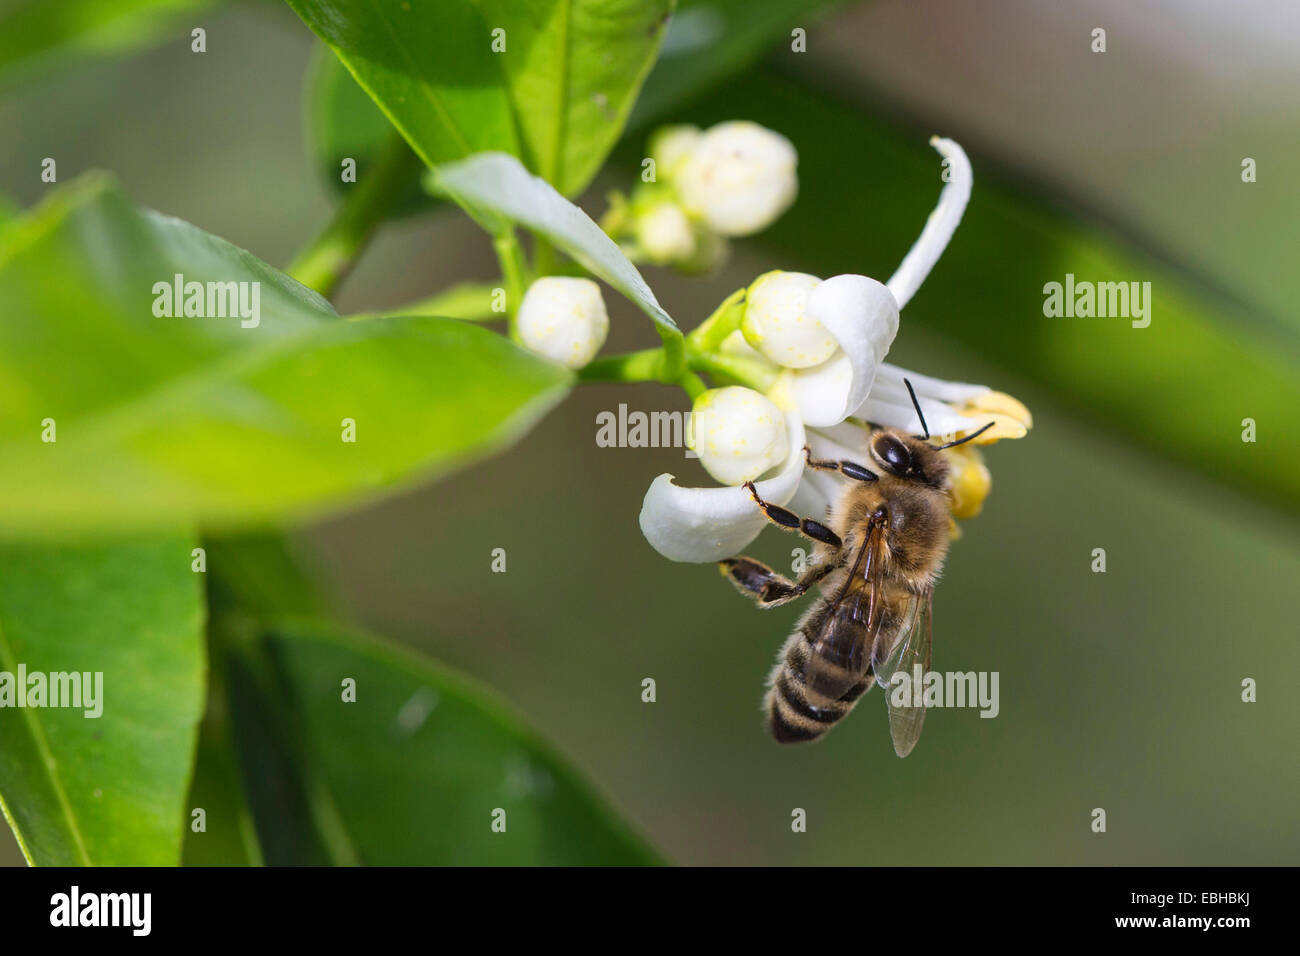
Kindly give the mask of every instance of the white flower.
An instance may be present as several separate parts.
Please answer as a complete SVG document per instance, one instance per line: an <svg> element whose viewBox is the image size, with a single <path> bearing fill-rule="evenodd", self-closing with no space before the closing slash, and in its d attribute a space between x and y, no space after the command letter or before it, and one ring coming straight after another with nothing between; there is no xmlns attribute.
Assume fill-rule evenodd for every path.
<svg viewBox="0 0 1300 956"><path fill-rule="evenodd" d="M760 276L747 290L741 330L747 343L775 363L788 368L804 368L818 365L827 360L838 348L837 341L807 308L811 292L822 283L819 278L805 273L774 271Z"/></svg>
<svg viewBox="0 0 1300 956"><path fill-rule="evenodd" d="M697 452L704 468L714 478L726 485L737 485L757 478L785 460L789 450L785 416L770 399L755 390L738 386L707 390L695 400L692 412L690 447Z"/></svg>
<svg viewBox="0 0 1300 956"><path fill-rule="evenodd" d="M768 226L792 204L797 192L797 154L792 144L784 137L753 122L732 121L719 124L701 134L688 153L672 170L672 181L688 212L700 218L716 232L733 237L753 234Z"/></svg>
<svg viewBox="0 0 1300 956"><path fill-rule="evenodd" d="M571 277L551 276L537 279L528 289L517 313L516 326L521 343L530 350L572 368L581 368L591 361L603 345L608 334L609 320L599 286L590 279Z"/></svg>
<svg viewBox="0 0 1300 956"><path fill-rule="evenodd" d="M668 180L688 157L700 141L701 131L695 126L682 124L663 127L654 134L649 144L649 155L655 164L656 179Z"/></svg>
<svg viewBox="0 0 1300 956"><path fill-rule="evenodd" d="M696 251L696 239L694 226L684 210L675 202L666 199L658 202L640 214L635 221L635 238L640 249L653 264L662 265L689 259Z"/></svg>
<svg viewBox="0 0 1300 956"><path fill-rule="evenodd" d="M947 244L962 215L971 191L972 172L965 154L955 142L936 138L930 142L949 162L950 177L919 238L887 284L859 275L838 275L808 288L804 319L817 323L837 344L829 358L807 369L787 366L768 395L786 416L787 454L779 472L756 485L762 499L780 505L791 504L799 514L821 519L844 481L838 474L804 469L803 447L806 442L815 458L867 461L865 422L920 432L921 426L903 380L912 382L931 434L946 436L974 430L994 419L998 424L981 438L1020 437L1030 423L1027 410L1015 400L982 386L947 382L888 365L882 361L897 330L899 309L911 298ZM722 478L727 487L682 488L666 473L653 481L644 499L639 523L649 543L664 556L677 561L708 562L736 555L768 524L747 491Z"/></svg>

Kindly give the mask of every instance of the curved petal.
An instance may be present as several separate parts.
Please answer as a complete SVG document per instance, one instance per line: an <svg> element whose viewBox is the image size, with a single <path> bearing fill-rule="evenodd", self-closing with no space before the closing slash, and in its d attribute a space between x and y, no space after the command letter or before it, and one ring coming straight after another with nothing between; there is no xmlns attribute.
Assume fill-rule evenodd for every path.
<svg viewBox="0 0 1300 956"><path fill-rule="evenodd" d="M877 281L861 275L839 275L821 282L809 295L806 314L820 323L840 345L839 351L824 363L810 368L785 372L777 386L799 410L805 423L812 426L826 426L839 423L865 400L871 389L876 373L898 330L898 309L889 290Z"/></svg>
<svg viewBox="0 0 1300 956"><path fill-rule="evenodd" d="M910 402L903 379L909 380L920 395L955 404L962 404L973 398L990 393L991 389L984 385L952 382L916 373L888 363L881 363L872 391L873 395L882 394L882 390L889 389L891 398L897 395Z"/></svg>
<svg viewBox="0 0 1300 956"><path fill-rule="evenodd" d="M946 247L962 217L970 196L973 182L973 174L968 158L960 146L952 140L932 136L930 143L948 162L949 177L941 192L938 203L928 219L922 233L886 285L893 294L899 309L903 308L919 288Z"/></svg>
<svg viewBox="0 0 1300 956"><path fill-rule="evenodd" d="M905 397L900 401L878 398L874 393L858 411L856 416L875 424L898 428L917 435L922 433L921 425L909 397ZM968 418L959 414L950 406L942 402L922 396L918 396L931 436L951 435L957 432L980 427L987 420L980 418Z"/></svg>
<svg viewBox="0 0 1300 956"><path fill-rule="evenodd" d="M846 422L840 425L808 431L807 442L814 458L852 461L870 468L869 453L867 449L869 430L861 426Z"/></svg>
<svg viewBox="0 0 1300 956"><path fill-rule="evenodd" d="M648 542L662 555L672 560L686 562L711 562L735 555L755 538L768 522L743 487L684 488L675 484L672 475L664 473L655 479L646 493L639 518L640 526ZM799 486L803 470L804 429L796 413L786 413L790 431L790 453L777 476L755 483L759 493L764 500L783 505L790 501Z"/></svg>

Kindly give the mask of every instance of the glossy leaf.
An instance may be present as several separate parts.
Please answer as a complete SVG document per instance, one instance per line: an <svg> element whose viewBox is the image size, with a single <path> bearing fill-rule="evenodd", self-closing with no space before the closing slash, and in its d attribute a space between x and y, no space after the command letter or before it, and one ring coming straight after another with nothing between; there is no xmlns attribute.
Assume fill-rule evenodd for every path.
<svg viewBox="0 0 1300 956"><path fill-rule="evenodd" d="M354 185L342 180L342 163L346 158L355 161L358 178L363 175L381 155L393 132L393 125L325 44L318 44L307 71L303 95L309 149L321 180L331 191L341 196ZM399 216L417 213L433 208L439 202L422 188L419 175L422 164L414 163L405 187L393 202L392 215Z"/></svg>
<svg viewBox="0 0 1300 956"><path fill-rule="evenodd" d="M71 528L165 527L191 518L219 528L308 512L437 474L509 443L566 393L571 375L484 329L439 319L400 317L341 322L324 300L247 253L184 222L135 208L109 181L90 178L60 193L6 232L0 251L0 446L0 532L41 536ZM260 290L260 318L254 328L240 319L155 316L155 283L168 285L178 273L188 282L242 282Z"/></svg>
<svg viewBox="0 0 1300 956"><path fill-rule="evenodd" d="M189 30L197 14L212 6L211 0L59 0L9 0L0 6L0 88L28 79L34 74L70 59L125 54L161 39L170 32L178 42L189 43Z"/></svg>
<svg viewBox="0 0 1300 956"><path fill-rule="evenodd" d="M389 0L287 0L305 23L328 45L426 163L435 164L493 148L517 153L520 145L497 54L492 51L491 29L479 5L462 0L426 4Z"/></svg>
<svg viewBox="0 0 1300 956"><path fill-rule="evenodd" d="M291 6L334 53L424 160L433 165L492 149L512 153L566 194L575 195L591 181L621 133L641 85L653 63L673 5L672 0L453 0L436 4L415 4L394 0L289 0ZM336 169L338 155L372 154L382 139L375 112L364 109L336 71L320 66L309 83L310 125L321 162Z"/></svg>
<svg viewBox="0 0 1300 956"><path fill-rule="evenodd" d="M179 859L182 832L188 816L185 805L204 693L203 615L199 576L191 568L191 540L173 536L165 540L92 548L3 547L0 551L0 672L101 674L100 717L87 718L84 697L80 708L0 707L0 797L26 857L36 865L175 865ZM0 700L4 700L4 677L0 675Z"/></svg>
<svg viewBox="0 0 1300 956"><path fill-rule="evenodd" d="M640 88L653 63L674 5L673 0L481 0L487 22L505 29L509 45L500 58L511 102L521 130L526 164L564 195L575 196L591 181L619 137Z"/></svg>
<svg viewBox="0 0 1300 956"><path fill-rule="evenodd" d="M432 178L438 187L483 218L490 231L497 231L507 223L518 223L547 238L637 305L661 328L676 332L677 326L660 305L640 274L619 248L585 212L562 196L547 182L531 174L512 156L490 152L433 171Z"/></svg>
<svg viewBox="0 0 1300 956"><path fill-rule="evenodd" d="M391 646L356 637L323 625L296 623L272 630L252 650L262 663L243 661L242 689L232 697L247 782L270 863L340 862L379 865L625 865L657 862L657 856L619 820L572 768L487 692L462 677ZM355 680L355 702L344 702L343 681ZM316 842L305 829L305 821L315 821ZM493 820L504 821L504 832L493 831Z"/></svg>

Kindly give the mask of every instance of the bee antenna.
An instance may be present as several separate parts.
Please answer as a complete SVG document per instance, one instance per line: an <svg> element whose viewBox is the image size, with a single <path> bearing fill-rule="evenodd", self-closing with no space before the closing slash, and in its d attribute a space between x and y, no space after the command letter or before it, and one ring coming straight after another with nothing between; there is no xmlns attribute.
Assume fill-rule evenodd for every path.
<svg viewBox="0 0 1300 956"><path fill-rule="evenodd" d="M993 426L996 422L989 422L976 431L965 437L955 441L936 447L936 450L942 450L966 443L972 440Z"/></svg>
<svg viewBox="0 0 1300 956"><path fill-rule="evenodd" d="M923 434L919 437L924 440L928 439L930 435L917 395L909 379L905 377L903 380L908 391L922 427Z"/></svg>

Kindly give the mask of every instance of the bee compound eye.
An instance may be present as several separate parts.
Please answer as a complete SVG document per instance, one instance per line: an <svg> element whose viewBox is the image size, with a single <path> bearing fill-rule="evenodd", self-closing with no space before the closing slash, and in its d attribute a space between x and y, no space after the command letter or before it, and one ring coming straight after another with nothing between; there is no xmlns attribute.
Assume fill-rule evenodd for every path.
<svg viewBox="0 0 1300 956"><path fill-rule="evenodd" d="M876 450L881 459L894 470L904 472L910 469L912 463L910 452L902 443L892 436L884 435L877 442Z"/></svg>

